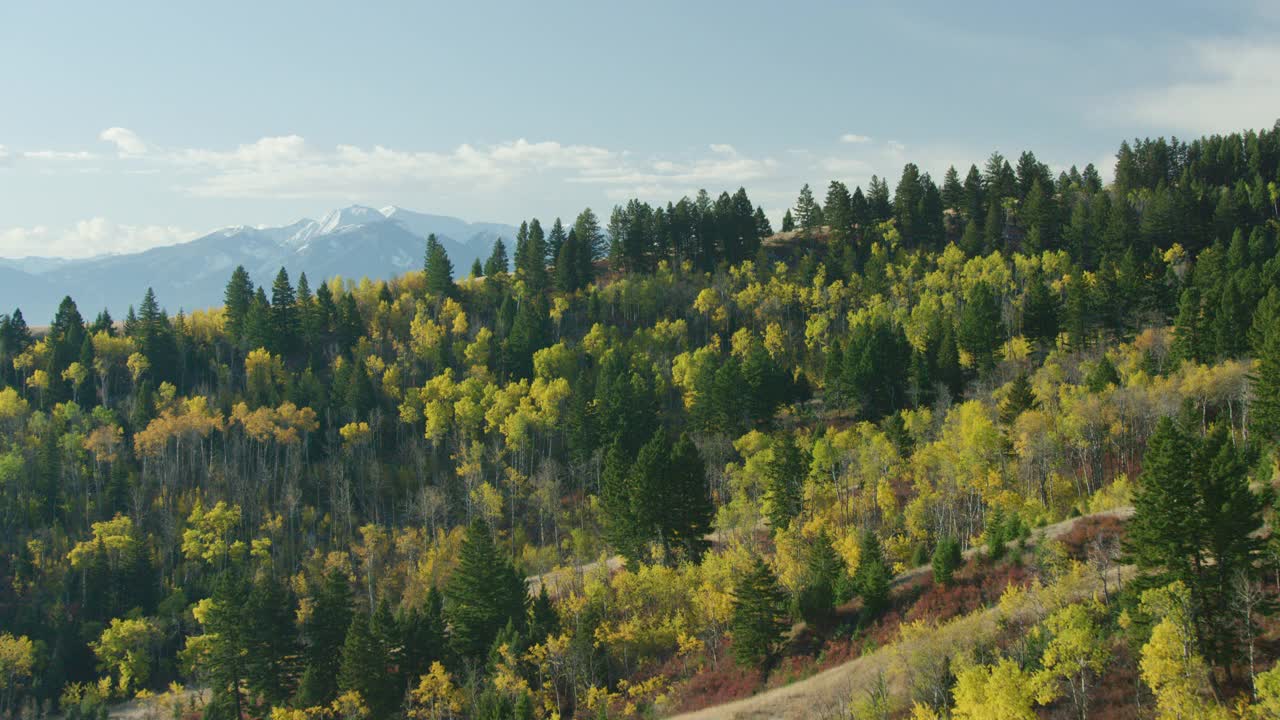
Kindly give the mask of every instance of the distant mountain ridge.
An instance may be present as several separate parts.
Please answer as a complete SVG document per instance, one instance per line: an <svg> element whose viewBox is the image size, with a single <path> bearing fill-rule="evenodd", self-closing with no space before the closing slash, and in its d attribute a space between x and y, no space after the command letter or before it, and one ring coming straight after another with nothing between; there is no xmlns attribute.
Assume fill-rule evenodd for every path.
<svg viewBox="0 0 1280 720"><path fill-rule="evenodd" d="M465 274L475 259L487 257L498 237L511 244L517 229L498 223L470 223L454 217L421 213L394 206L377 209L356 205L331 211L318 221L306 218L282 227L233 226L220 229L191 241L130 254L77 259L33 257L0 260L0 313L21 308L28 323L39 325L49 322L63 296L70 295L86 318L91 318L105 307L119 320L130 306L138 304L146 287L153 287L161 304L171 312L221 305L225 285L235 267L243 264L256 284L269 284L283 266L293 282L305 271L312 286L333 277L383 279L422 267L426 235L434 233L447 251L457 274Z"/></svg>

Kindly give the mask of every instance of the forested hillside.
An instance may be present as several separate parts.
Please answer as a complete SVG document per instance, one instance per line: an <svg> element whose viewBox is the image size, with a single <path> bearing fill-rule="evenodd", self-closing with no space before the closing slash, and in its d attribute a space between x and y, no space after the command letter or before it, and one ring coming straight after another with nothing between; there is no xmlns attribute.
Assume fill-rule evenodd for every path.
<svg viewBox="0 0 1280 720"><path fill-rule="evenodd" d="M876 177L865 190L831 182L822 198L805 186L777 232L744 190L652 206L634 199L601 219L587 209L571 222L528 220L513 245L455 275L444 247L428 237L422 270L385 282L293 277L283 267L270 287L255 286L242 267L227 280L224 307L169 317L147 287L122 322L66 298L53 319L0 315L0 717L103 717L114 703L138 697L151 716L343 720L661 716L753 693L891 644L913 649L848 702L848 717L1277 717L1280 713L1279 626L1271 618L1280 584L1280 543L1271 540L1280 420L1280 124L1267 130L1193 140L1142 140L1120 146L1110 186L1092 165L1055 174L1029 152L932 177L908 163L894 186ZM1087 518L1057 539L1034 529L1082 515L1133 506L1131 520ZM1002 620L953 642L960 624L999 610Z"/></svg>

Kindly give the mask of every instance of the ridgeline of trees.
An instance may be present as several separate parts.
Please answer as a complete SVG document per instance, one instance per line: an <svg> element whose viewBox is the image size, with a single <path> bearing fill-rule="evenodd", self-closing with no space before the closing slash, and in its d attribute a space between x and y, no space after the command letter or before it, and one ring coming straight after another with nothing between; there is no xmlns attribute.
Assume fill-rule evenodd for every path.
<svg viewBox="0 0 1280 720"><path fill-rule="evenodd" d="M892 577L925 564L937 589L967 583L966 548L997 564L1034 527L1100 508L1134 505L1123 546L1091 556L1094 569L1133 564L1137 577L1103 602L1066 602L1042 621L1038 647L945 661L933 691L915 672L911 698L872 706L969 717L1000 706L1017 718L1054 702L1084 718L1114 646L1162 717L1210 717L1238 699L1260 718L1280 699L1280 675L1261 641L1280 581L1280 553L1269 535L1280 428L1280 124L1275 129L1198 139L1123 143L1110 187L1092 166L1054 174L1029 151L933 179L909 163L892 189L878 177L865 189L831 181L822 200L806 184L777 234L744 189L653 206L633 199L602 220L587 209L571 222L531 220L458 283L442 245L428 237L422 270L387 282L313 281L281 270L270 287L255 287L242 267L228 279L224 307L169 316L149 289L120 324L104 311L89 321L69 296L39 338L18 309L0 319L0 714L98 716L108 701L155 694L181 711L174 681L208 688L208 719L605 717L631 707L670 710L683 687L734 663L765 676L794 649L793 623L846 640L902 620ZM1046 562L1036 577L1048 584L1068 571Z"/></svg>

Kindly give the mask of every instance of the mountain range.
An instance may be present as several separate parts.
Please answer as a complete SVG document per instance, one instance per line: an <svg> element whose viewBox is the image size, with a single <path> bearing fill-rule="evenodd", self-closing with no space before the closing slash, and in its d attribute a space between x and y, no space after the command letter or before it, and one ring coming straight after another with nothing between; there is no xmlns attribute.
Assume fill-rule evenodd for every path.
<svg viewBox="0 0 1280 720"><path fill-rule="evenodd" d="M230 226L181 244L153 248L143 252L78 259L35 257L0 260L0 313L21 308L28 324L41 325L49 322L62 298L70 294L87 320L106 307L117 320L141 301L140 288L153 287L160 303L171 312L221 305L225 285L235 267L243 264L256 284L269 284L283 266L293 282L305 271L312 286L333 277L383 279L422 267L427 234L434 233L446 249L457 274L465 274L475 259L487 257L498 237L511 244L517 229L497 223L471 223L452 217L420 213L393 206L377 209L356 205L331 211L321 220L304 219L283 227Z"/></svg>

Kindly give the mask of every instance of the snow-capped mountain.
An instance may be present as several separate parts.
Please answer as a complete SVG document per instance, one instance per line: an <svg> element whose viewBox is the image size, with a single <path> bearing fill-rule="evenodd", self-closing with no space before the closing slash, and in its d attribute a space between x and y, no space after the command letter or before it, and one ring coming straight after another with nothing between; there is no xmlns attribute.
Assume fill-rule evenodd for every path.
<svg viewBox="0 0 1280 720"><path fill-rule="evenodd" d="M312 286L333 277L384 279L421 267L426 235L434 233L446 249L458 275L466 273L475 259L487 257L497 237L512 245L516 228L495 223L469 223L458 218L420 213L393 206L377 209L357 205L331 211L320 220L305 219L283 227L236 226L223 228L186 243L155 248L139 253L72 260L49 258L0 259L0 312L7 313L20 306L29 324L47 324L64 295L71 295L84 316L91 318L105 306L117 318L122 318L129 305L138 305L146 288L153 287L161 304L172 312L220 305L226 283L235 267L243 264L257 284L269 284L283 266L293 282L305 271Z"/></svg>

